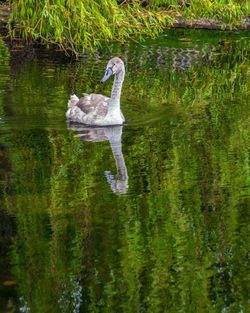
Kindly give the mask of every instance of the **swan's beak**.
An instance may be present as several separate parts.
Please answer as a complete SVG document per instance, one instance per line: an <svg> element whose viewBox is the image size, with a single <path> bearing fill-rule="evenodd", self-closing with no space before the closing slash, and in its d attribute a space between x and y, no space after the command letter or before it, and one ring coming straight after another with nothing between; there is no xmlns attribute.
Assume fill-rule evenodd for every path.
<svg viewBox="0 0 250 313"><path fill-rule="evenodd" d="M103 77L101 81L101 83L103 83L107 81L113 73L112 68L107 68Z"/></svg>

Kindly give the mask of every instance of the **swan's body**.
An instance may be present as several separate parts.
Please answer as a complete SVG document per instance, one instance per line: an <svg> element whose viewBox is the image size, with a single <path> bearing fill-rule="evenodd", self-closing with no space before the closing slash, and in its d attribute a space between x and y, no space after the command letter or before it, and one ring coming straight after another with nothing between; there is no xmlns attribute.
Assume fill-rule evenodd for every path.
<svg viewBox="0 0 250 313"><path fill-rule="evenodd" d="M100 94L83 94L83 97L79 99L76 95L72 95L68 103L68 109L66 113L66 117L71 121L81 123L88 125L106 126L111 125L121 125L125 120L120 108L120 99L122 86L125 75L125 69L123 61L120 58L116 57L111 59L108 63L104 76L101 82L105 82L113 73L114 77L114 81L112 90L110 98Z"/></svg>

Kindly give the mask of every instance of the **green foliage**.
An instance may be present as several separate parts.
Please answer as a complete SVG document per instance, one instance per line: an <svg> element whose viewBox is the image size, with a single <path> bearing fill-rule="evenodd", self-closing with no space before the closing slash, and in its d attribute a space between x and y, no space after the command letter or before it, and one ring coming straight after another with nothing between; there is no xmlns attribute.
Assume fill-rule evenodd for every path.
<svg viewBox="0 0 250 313"><path fill-rule="evenodd" d="M235 0L223 0L219 1L213 0L160 0L153 0L153 6L158 6L167 7L176 10L185 18L189 20L196 18L209 18L226 23L230 25L234 25L241 22L242 18L249 15L249 2L246 0L239 1Z"/></svg>
<svg viewBox="0 0 250 313"><path fill-rule="evenodd" d="M76 53L81 52L87 48L93 48L112 41L124 42L130 39L141 39L147 35L154 37L169 23L173 22L172 18L156 10L151 11L144 9L136 2L132 5L118 5L116 0L109 0L99 1L95 0L81 1L70 0L66 3L62 0L52 4L51 1L46 0L38 1L31 0L27 1L18 0L14 2L15 9L11 20L16 21L17 27L13 31L13 37L19 29L25 38L41 39L45 43L56 43L63 49L69 49Z"/></svg>
<svg viewBox="0 0 250 313"><path fill-rule="evenodd" d="M118 5L116 0L89 0L83 1L67 0L69 1L60 0L53 2L46 0L31 0L27 1L19 0L13 1L14 11L9 23L12 36L14 37L21 32L23 38L31 38L35 40L40 40L44 43L56 43L61 49L73 51L76 54L81 53L88 48L93 49L97 47L110 44L111 41L126 42L129 40L142 40L146 37L154 37L165 28L173 23L177 16L182 16L186 19L191 20L195 18L210 18L230 25L234 25L241 22L243 17L250 13L247 7L247 1L225 0L220 1L206 0L194 0L190 2L190 6L187 6L188 1L181 1L173 0L169 1L161 0L156 0L146 7L142 7L139 1L134 0ZM14 20L14 29L12 28Z"/></svg>
<svg viewBox="0 0 250 313"><path fill-rule="evenodd" d="M249 7L248 1L224 0L220 1L210 0L205 0L201 1L199 0L195 0L191 2L190 7L185 8L183 16L188 19L191 19L195 17L206 18L210 18L230 25L234 25L241 22L242 18L246 17L249 13Z"/></svg>

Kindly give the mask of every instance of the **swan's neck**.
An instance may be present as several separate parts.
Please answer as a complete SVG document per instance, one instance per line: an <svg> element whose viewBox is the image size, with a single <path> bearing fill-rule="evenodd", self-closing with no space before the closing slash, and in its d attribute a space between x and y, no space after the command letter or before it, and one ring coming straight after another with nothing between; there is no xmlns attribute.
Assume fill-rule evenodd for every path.
<svg viewBox="0 0 250 313"><path fill-rule="evenodd" d="M120 99L122 86L124 79L125 74L125 70L123 70L115 74L115 76L112 89L111 96L111 103L115 103L120 105Z"/></svg>
<svg viewBox="0 0 250 313"><path fill-rule="evenodd" d="M108 106L108 111L106 117L106 121L110 121L113 124L121 124L124 122L124 118L121 112L120 107L120 99L122 86L125 74L125 70L123 68L123 70L115 74L112 90L111 95Z"/></svg>

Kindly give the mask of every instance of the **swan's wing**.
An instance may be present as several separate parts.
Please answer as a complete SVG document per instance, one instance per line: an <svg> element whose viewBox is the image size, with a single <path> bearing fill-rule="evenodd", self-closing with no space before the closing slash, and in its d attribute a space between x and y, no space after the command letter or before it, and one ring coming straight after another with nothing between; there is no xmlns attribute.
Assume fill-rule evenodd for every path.
<svg viewBox="0 0 250 313"><path fill-rule="evenodd" d="M83 112L87 114L94 111L99 115L97 116L106 116L108 108L108 102L109 98L103 95L99 94L83 94L85 95L81 98L79 100L77 104L77 105Z"/></svg>

